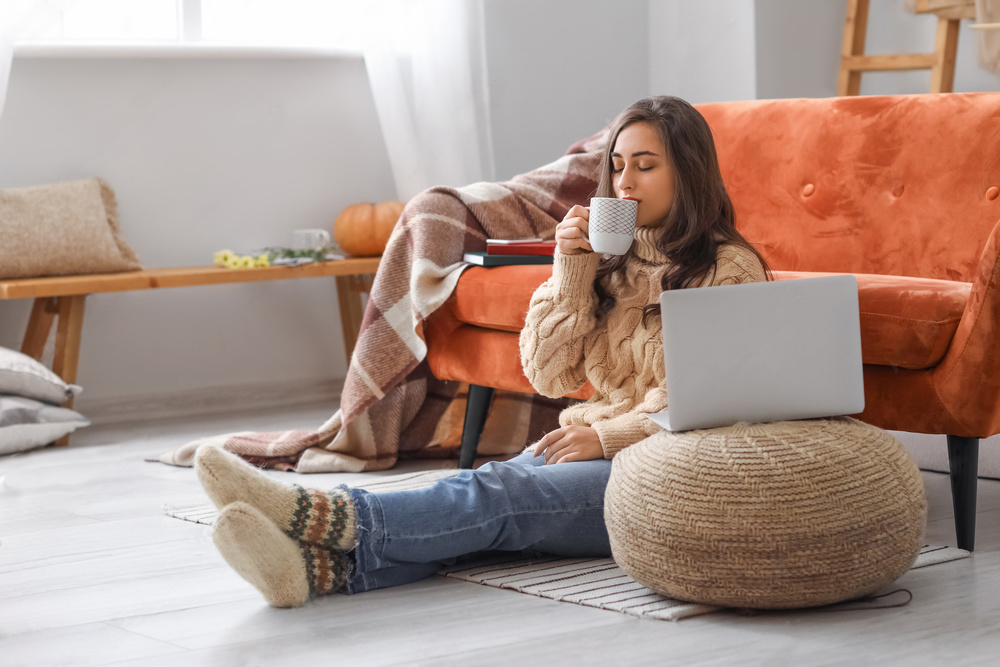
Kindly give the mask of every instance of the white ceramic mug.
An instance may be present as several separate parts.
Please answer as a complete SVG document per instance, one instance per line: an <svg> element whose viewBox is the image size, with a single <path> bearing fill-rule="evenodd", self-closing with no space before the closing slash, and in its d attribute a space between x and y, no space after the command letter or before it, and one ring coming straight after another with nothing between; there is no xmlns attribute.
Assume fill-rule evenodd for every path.
<svg viewBox="0 0 1000 667"><path fill-rule="evenodd" d="M595 252L604 254L621 255L627 253L633 242L636 222L638 202L634 200L596 197L591 199L589 211L588 233L585 237Z"/></svg>
<svg viewBox="0 0 1000 667"><path fill-rule="evenodd" d="M292 248L298 250L320 250L328 246L330 242L330 235L328 231L323 229L303 229L293 231L292 236Z"/></svg>

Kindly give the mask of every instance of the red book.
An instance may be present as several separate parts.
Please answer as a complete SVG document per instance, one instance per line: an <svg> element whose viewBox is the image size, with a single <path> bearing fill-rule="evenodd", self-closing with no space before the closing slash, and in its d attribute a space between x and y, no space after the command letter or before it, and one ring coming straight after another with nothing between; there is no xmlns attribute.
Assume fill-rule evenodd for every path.
<svg viewBox="0 0 1000 667"><path fill-rule="evenodd" d="M547 242L521 243L511 244L487 244L487 255L544 255L553 256L555 251L556 245L556 241L549 241Z"/></svg>

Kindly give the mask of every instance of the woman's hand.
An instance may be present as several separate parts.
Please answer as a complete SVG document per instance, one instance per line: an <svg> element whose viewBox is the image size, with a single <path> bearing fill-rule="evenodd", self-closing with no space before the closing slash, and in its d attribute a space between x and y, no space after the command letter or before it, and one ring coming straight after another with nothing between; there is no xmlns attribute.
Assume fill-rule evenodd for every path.
<svg viewBox="0 0 1000 667"><path fill-rule="evenodd" d="M556 227L555 239L557 243L557 251L563 254L581 254L587 252L592 252L592 248L585 238L588 231L589 219L589 209L579 205L574 205L567 213L563 220Z"/></svg>
<svg viewBox="0 0 1000 667"><path fill-rule="evenodd" d="M600 459L604 458L604 452L597 431L590 427L570 425L558 429L547 434L534 445L534 456L544 455L546 464Z"/></svg>

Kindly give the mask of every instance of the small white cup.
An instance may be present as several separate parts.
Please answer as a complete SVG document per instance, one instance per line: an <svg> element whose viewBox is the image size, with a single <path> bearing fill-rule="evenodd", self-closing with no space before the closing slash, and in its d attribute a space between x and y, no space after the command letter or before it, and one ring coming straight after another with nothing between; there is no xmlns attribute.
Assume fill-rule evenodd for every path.
<svg viewBox="0 0 1000 667"><path fill-rule="evenodd" d="M638 202L634 200L596 197L591 199L587 240L595 253L622 255L628 252L633 242L635 231Z"/></svg>
<svg viewBox="0 0 1000 667"><path fill-rule="evenodd" d="M293 231L292 236L292 248L298 250L320 250L328 246L330 242L330 235L328 231L323 229L302 229Z"/></svg>

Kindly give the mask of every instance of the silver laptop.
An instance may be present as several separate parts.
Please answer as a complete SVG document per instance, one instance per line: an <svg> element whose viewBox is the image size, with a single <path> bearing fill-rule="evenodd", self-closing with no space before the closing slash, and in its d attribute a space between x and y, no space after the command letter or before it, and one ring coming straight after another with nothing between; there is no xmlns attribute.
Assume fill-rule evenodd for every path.
<svg viewBox="0 0 1000 667"><path fill-rule="evenodd" d="M749 284L666 291L660 297L668 409L648 416L669 431L727 426L740 422L766 422L854 414L864 410L864 399L857 281L853 275L839 275Z"/></svg>

